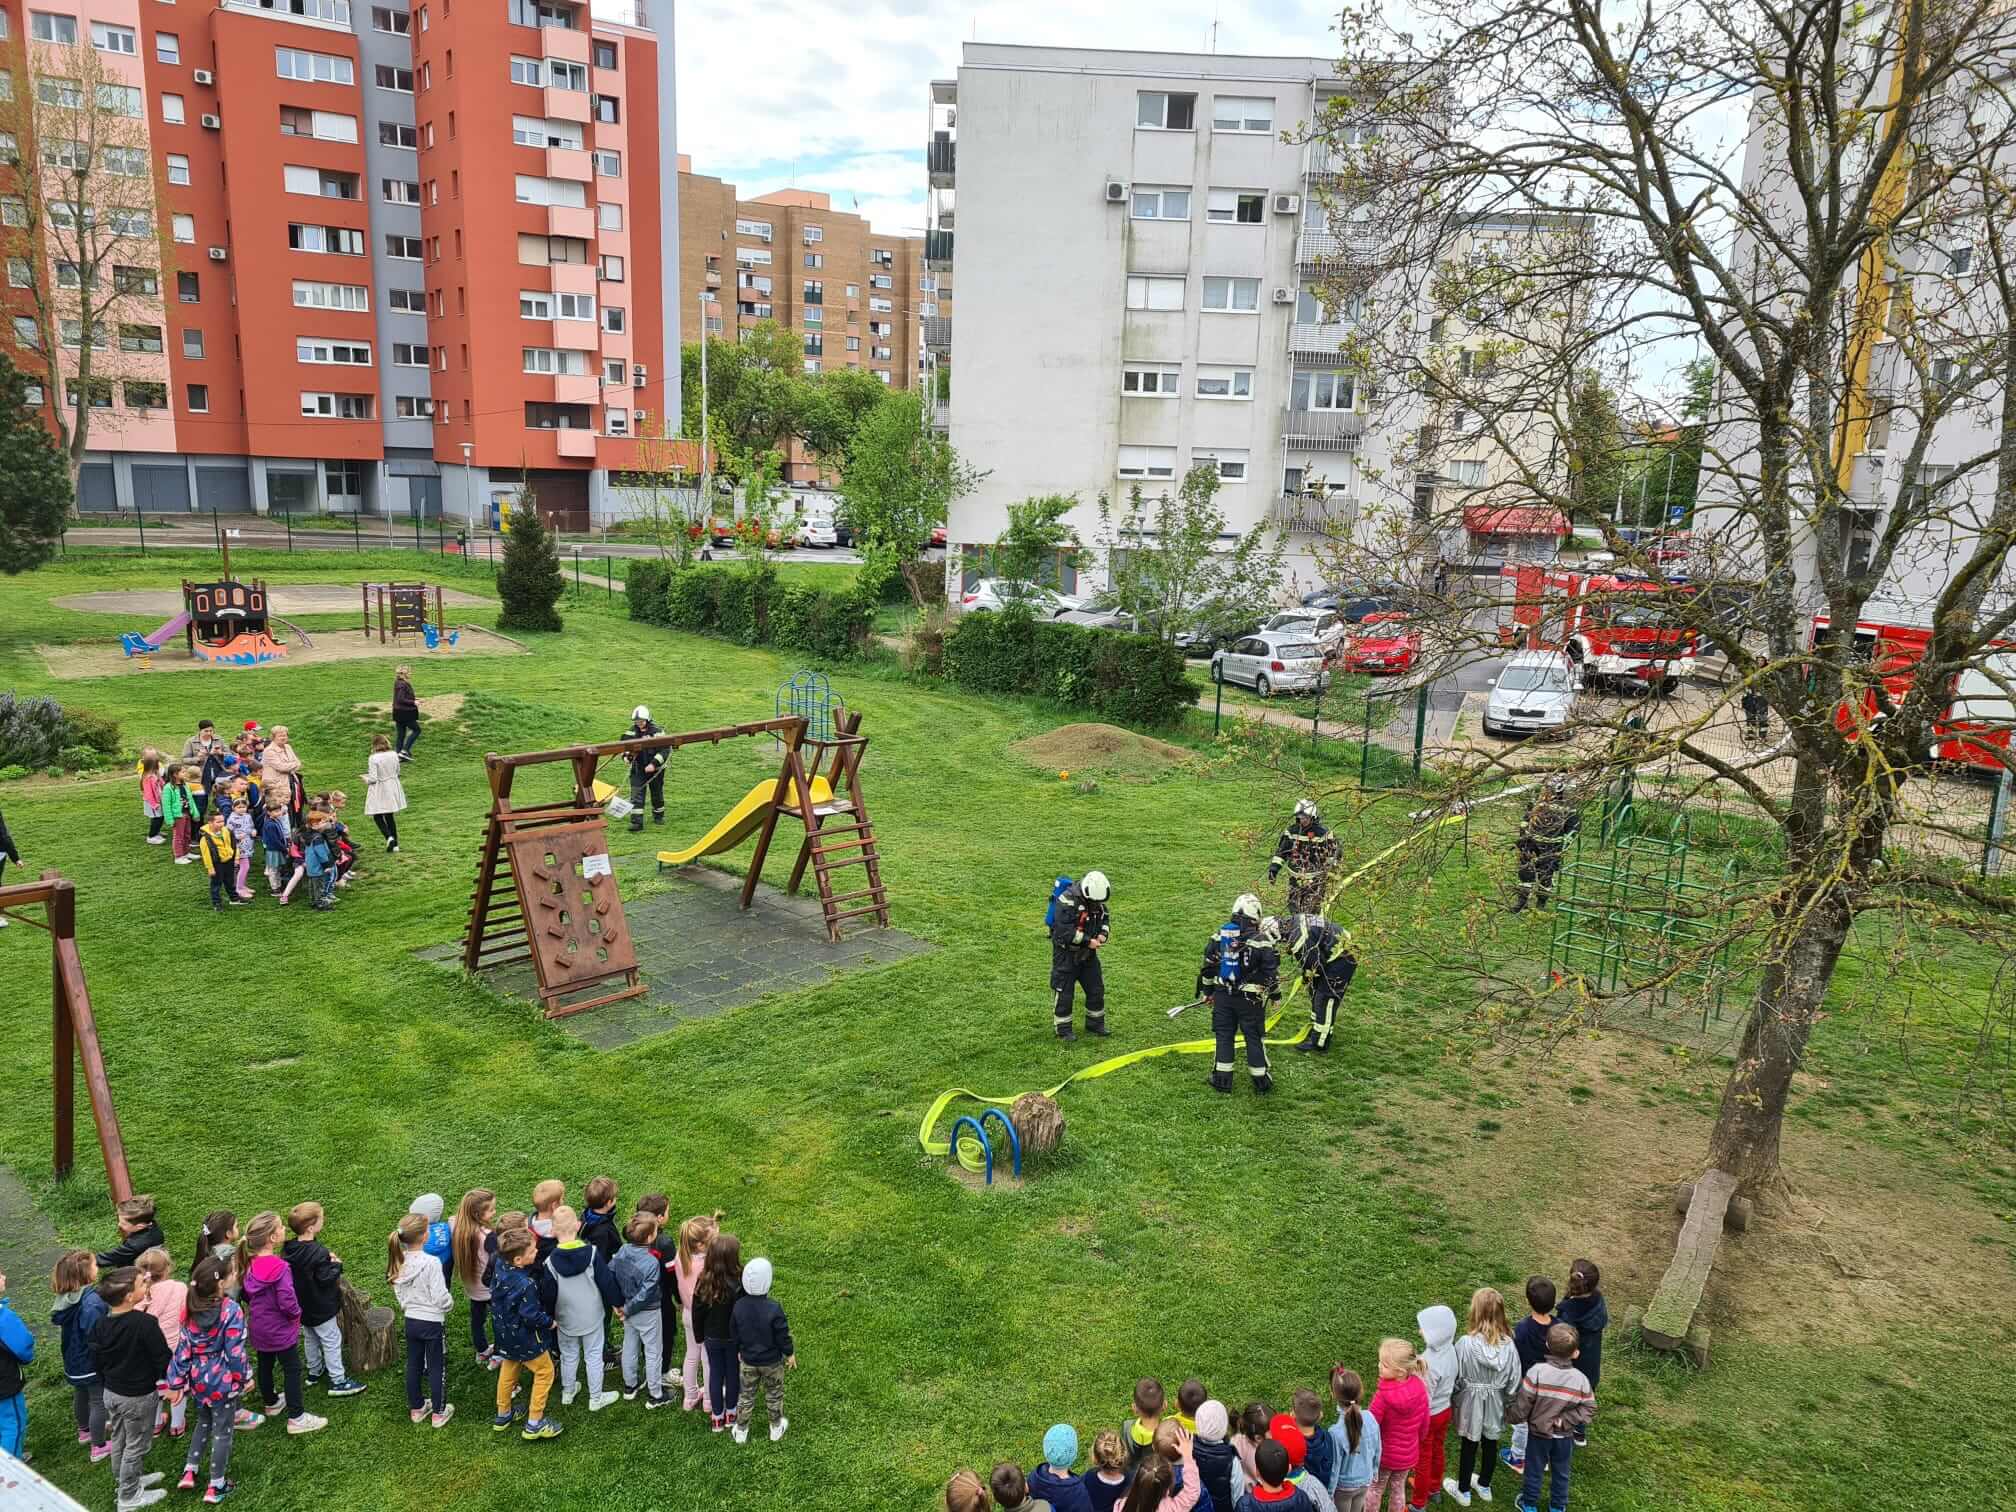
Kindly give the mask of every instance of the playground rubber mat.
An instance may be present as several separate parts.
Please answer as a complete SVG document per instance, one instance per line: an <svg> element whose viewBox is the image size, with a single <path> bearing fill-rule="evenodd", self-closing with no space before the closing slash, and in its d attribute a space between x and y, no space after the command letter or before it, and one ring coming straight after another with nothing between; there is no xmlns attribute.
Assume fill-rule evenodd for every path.
<svg viewBox="0 0 2016 1512"><path fill-rule="evenodd" d="M358 584L270 584L267 589L270 613L281 616L357 613L361 616L361 598ZM65 596L52 601L55 608L90 613L171 616L183 609L180 587L156 590L105 590ZM459 589L441 588L443 604L466 607L491 605L494 601Z"/></svg>
<svg viewBox="0 0 2016 1512"><path fill-rule="evenodd" d="M313 646L306 645L284 624L277 631L287 648L287 656L252 668L225 667L191 657L179 638L149 657L150 666L138 658L127 656L117 640L35 646L52 677L64 680L168 671L198 670L220 675L234 671L268 672L294 667L364 659L403 661L418 667L441 659L478 655L527 655L527 648L497 634L477 628L460 628L457 643L427 651L417 636L408 636L401 646L364 638L357 629L312 631Z"/></svg>

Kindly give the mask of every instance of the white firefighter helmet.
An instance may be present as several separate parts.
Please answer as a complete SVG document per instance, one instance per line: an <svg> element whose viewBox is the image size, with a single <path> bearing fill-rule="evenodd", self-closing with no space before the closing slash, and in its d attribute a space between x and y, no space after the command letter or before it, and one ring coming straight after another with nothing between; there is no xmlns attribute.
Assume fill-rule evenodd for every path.
<svg viewBox="0 0 2016 1512"><path fill-rule="evenodd" d="M1275 916L1270 915L1261 919L1258 932L1261 939L1268 944L1278 944L1282 937L1282 927L1279 919Z"/></svg>
<svg viewBox="0 0 2016 1512"><path fill-rule="evenodd" d="M1257 922L1262 918L1262 901L1255 895L1249 892L1240 894L1232 904L1232 918Z"/></svg>
<svg viewBox="0 0 2016 1512"><path fill-rule="evenodd" d="M1093 902L1106 902L1110 895L1110 884L1105 874L1097 870L1087 871L1079 884L1079 890L1082 897Z"/></svg>
<svg viewBox="0 0 2016 1512"><path fill-rule="evenodd" d="M633 721L649 721L650 717L648 706L639 705L634 708L632 714Z"/></svg>
<svg viewBox="0 0 2016 1512"><path fill-rule="evenodd" d="M1305 798L1297 800L1294 810L1294 818L1299 819L1307 818L1312 821L1320 821L1320 815L1316 804L1313 800Z"/></svg>

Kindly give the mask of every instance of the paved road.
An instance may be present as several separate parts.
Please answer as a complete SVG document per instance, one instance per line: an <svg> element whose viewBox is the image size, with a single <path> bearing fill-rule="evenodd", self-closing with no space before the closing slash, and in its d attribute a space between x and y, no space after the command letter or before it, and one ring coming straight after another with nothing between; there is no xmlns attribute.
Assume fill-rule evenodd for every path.
<svg viewBox="0 0 2016 1512"><path fill-rule="evenodd" d="M74 527L66 533L65 542L81 546L134 547L144 545L157 550L211 550L215 542L208 522L171 528L148 527L143 544L141 531L130 527ZM366 526L357 536L329 530L296 530L292 537L295 550L405 549L439 555L439 543L430 533L416 549L409 526L402 537L395 521L391 534ZM656 557L660 552L655 545L619 540L609 541L562 538L560 555L571 561L577 550L582 559ZM231 545L286 550L289 541L285 528L247 515L242 525L225 524ZM837 549L792 549L772 553L772 559L779 562L844 565L858 565L862 559L856 551ZM474 558L487 552L487 536L472 543L469 554ZM733 551L718 551L717 560L733 561ZM927 559L942 559L942 549L927 551Z"/></svg>

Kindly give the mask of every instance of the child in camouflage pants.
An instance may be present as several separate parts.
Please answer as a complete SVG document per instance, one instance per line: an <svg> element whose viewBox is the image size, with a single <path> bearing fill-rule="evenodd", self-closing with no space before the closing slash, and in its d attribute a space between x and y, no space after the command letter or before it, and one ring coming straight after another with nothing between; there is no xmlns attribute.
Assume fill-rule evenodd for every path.
<svg viewBox="0 0 2016 1512"><path fill-rule="evenodd" d="M735 1301L732 1316L733 1343L741 1360L741 1389L733 1434L736 1443L746 1442L754 1410L758 1381L763 1385L771 1441L780 1440L789 1425L784 1413L784 1371L796 1366L795 1349L785 1316L779 1304L769 1295L774 1271L769 1259L758 1257L750 1261L742 1273L742 1296Z"/></svg>

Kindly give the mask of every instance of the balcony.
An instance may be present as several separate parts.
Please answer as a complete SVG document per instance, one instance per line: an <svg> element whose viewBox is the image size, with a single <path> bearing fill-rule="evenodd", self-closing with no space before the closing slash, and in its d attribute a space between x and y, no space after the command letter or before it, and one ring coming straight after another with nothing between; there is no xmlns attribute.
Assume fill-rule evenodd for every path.
<svg viewBox="0 0 2016 1512"><path fill-rule="evenodd" d="M1269 520L1286 531L1314 535L1333 535L1349 530L1356 518L1356 501L1348 496L1331 493L1320 499L1310 494L1280 495L1272 501L1268 513Z"/></svg>
<svg viewBox="0 0 2016 1512"><path fill-rule="evenodd" d="M928 182L932 188L950 188L955 180L956 154L956 141L947 134L939 132L927 145L927 164Z"/></svg>
<svg viewBox="0 0 2016 1512"><path fill-rule="evenodd" d="M1351 411L1309 410L1288 410L1283 413L1282 430L1284 444L1291 449L1353 453L1359 450L1366 423L1365 415Z"/></svg>
<svg viewBox="0 0 2016 1512"><path fill-rule="evenodd" d="M549 235L562 236L591 241L596 235L595 212L587 207L563 206L548 206L547 230Z"/></svg>
<svg viewBox="0 0 2016 1512"><path fill-rule="evenodd" d="M926 268L935 271L950 271L953 265L954 243L954 233L949 230L927 229L925 233L923 258Z"/></svg>
<svg viewBox="0 0 2016 1512"><path fill-rule="evenodd" d="M562 148L549 148L545 150L546 162L546 175L550 178L589 183L593 177L592 157L588 151Z"/></svg>
<svg viewBox="0 0 2016 1512"><path fill-rule="evenodd" d="M585 66L589 63L591 40L589 32L585 29L546 26L539 28L541 57L579 63Z"/></svg>
<svg viewBox="0 0 2016 1512"><path fill-rule="evenodd" d="M600 379L595 373L557 374L553 377L554 392L552 401L557 404L573 404L592 405L600 402Z"/></svg>
<svg viewBox="0 0 2016 1512"><path fill-rule="evenodd" d="M1849 487L1849 496L1852 503L1859 506L1881 507L1886 501L1884 489L1887 459L1885 455L1864 452L1854 458Z"/></svg>
<svg viewBox="0 0 2016 1512"><path fill-rule="evenodd" d="M719 270L710 269L705 272L704 281L707 288L716 289L722 288L723 276Z"/></svg>
<svg viewBox="0 0 2016 1512"><path fill-rule="evenodd" d="M1376 239L1370 234L1341 236L1325 228L1305 228L1299 235L1297 246L1297 266L1304 271L1335 270L1338 266L1353 263L1370 263L1377 249Z"/></svg>
<svg viewBox="0 0 2016 1512"><path fill-rule="evenodd" d="M563 427L554 431L557 452L560 457L593 461L596 455L596 436L594 431L585 428Z"/></svg>
<svg viewBox="0 0 2016 1512"><path fill-rule="evenodd" d="M1354 327L1348 322L1293 322L1289 329L1288 349L1299 366L1332 368L1352 365L1345 356L1345 345Z"/></svg>
<svg viewBox="0 0 2016 1512"><path fill-rule="evenodd" d="M950 317L932 317L921 320L924 346L929 350L943 352L950 350L952 336L952 322Z"/></svg>
<svg viewBox="0 0 2016 1512"><path fill-rule="evenodd" d="M556 292L561 292L592 295L596 292L597 268L592 262L578 263L556 263L550 265L551 287Z"/></svg>
<svg viewBox="0 0 2016 1512"><path fill-rule="evenodd" d="M592 97L587 91L548 87L543 90L544 112L548 118L587 124L592 118Z"/></svg>

